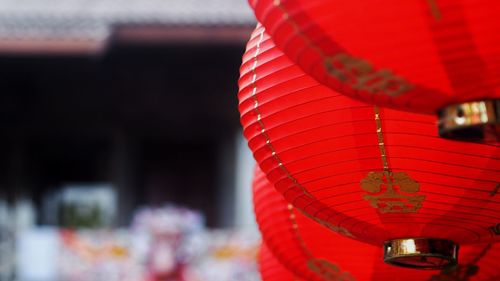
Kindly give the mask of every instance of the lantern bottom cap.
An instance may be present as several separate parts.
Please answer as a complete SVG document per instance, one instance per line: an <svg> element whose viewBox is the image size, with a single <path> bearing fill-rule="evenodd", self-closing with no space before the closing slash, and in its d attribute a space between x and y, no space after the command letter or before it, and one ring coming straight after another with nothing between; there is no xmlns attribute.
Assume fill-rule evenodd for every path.
<svg viewBox="0 0 500 281"><path fill-rule="evenodd" d="M444 138L473 141L495 142L500 139L500 99L483 100L474 101L451 105L441 109L438 113L438 118L439 135Z"/></svg>
<svg viewBox="0 0 500 281"><path fill-rule="evenodd" d="M395 239L384 242L384 261L391 265L409 268L420 269L442 269L446 267L456 265L458 261L458 245L451 241L442 239L424 238L407 238L403 239Z"/></svg>

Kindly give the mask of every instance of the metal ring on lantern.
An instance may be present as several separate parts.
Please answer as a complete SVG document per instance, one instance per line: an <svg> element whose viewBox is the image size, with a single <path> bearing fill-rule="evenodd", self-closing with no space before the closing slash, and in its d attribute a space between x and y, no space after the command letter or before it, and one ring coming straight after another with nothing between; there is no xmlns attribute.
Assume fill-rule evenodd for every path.
<svg viewBox="0 0 500 281"><path fill-rule="evenodd" d="M438 113L439 121L439 135L442 137L456 139L474 140L497 141L500 136L500 100L485 100L483 101L475 101L452 105L445 108Z"/></svg>
<svg viewBox="0 0 500 281"><path fill-rule="evenodd" d="M421 269L440 269L457 264L459 246L451 241L442 239L422 238L409 238L405 239L395 239L384 242L384 261L389 264L402 267Z"/></svg>

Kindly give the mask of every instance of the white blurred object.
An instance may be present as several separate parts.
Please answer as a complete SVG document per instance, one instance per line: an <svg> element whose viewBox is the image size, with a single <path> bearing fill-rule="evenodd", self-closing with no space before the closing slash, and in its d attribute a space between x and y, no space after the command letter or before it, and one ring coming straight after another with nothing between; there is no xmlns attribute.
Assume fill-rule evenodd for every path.
<svg viewBox="0 0 500 281"><path fill-rule="evenodd" d="M123 229L110 231L94 230L83 230L75 231L50 228L39 228L22 232L19 237L17 252L18 260L16 281L130 281L159 280L149 278L158 276L164 280L205 281L259 281L259 277L256 260L257 250L260 244L260 237L251 233L226 230L213 231L201 230L189 234L189 239L180 239L169 234L157 237L156 243L136 230ZM151 238L156 234L150 233ZM154 232L154 228L148 230Z"/></svg>
<svg viewBox="0 0 500 281"><path fill-rule="evenodd" d="M13 237L12 224L9 218L9 208L7 202L4 200L0 199L0 280L10 280L14 270L14 248Z"/></svg>
<svg viewBox="0 0 500 281"><path fill-rule="evenodd" d="M52 281L57 280L58 270L58 257L60 250L60 240L58 230L51 228L38 228L36 229L26 230L18 234L17 247L17 261L16 270L18 281Z"/></svg>
<svg viewBox="0 0 500 281"><path fill-rule="evenodd" d="M174 234L178 233L187 234L187 233L200 231L204 228L205 222L203 215L197 211L173 205L165 205L165 206L154 208L147 207L139 209L135 212L132 224L132 228L136 231L141 232L147 232L161 234L168 234L166 233Z"/></svg>
<svg viewBox="0 0 500 281"><path fill-rule="evenodd" d="M260 243L260 236L251 232L219 230L200 233L200 238L205 241L202 253L190 264L186 271L185 276L186 280L193 281L260 281L257 265L257 254Z"/></svg>
<svg viewBox="0 0 500 281"><path fill-rule="evenodd" d="M16 247L18 247L15 242L15 237L18 233L22 233L26 230L32 229L34 227L36 219L35 209L31 201L27 199L21 199L16 201L15 206L10 207L5 200L0 200L0 280L12 280L11 278L15 270L16 264Z"/></svg>
<svg viewBox="0 0 500 281"><path fill-rule="evenodd" d="M234 207L235 213L235 217L234 226L241 230L248 231L255 233L259 233L255 218L253 207L252 188L252 180L254 167L256 164L248 145L241 132L237 138L236 166L235 193Z"/></svg>
<svg viewBox="0 0 500 281"><path fill-rule="evenodd" d="M36 213L35 208L31 200L26 199L22 199L17 201L13 209L15 221L15 232L21 232L25 230L30 229L34 227L36 222Z"/></svg>
<svg viewBox="0 0 500 281"><path fill-rule="evenodd" d="M134 27L161 26L165 27L194 26L251 26L255 24L255 19L247 1L243 0L95 0L0 0L0 53L52 53L59 54L63 53L90 54L100 53L106 50L109 39L116 39L116 34L124 27ZM213 38L218 32L213 32L206 38Z"/></svg>
<svg viewBox="0 0 500 281"><path fill-rule="evenodd" d="M9 215L8 214L8 205L6 201L0 198L0 225L5 225L7 224Z"/></svg>
<svg viewBox="0 0 500 281"><path fill-rule="evenodd" d="M87 230L76 231L66 230L60 231L61 241L60 257L58 267L58 276L57 280L66 281L136 281L143 280L144 272L144 257L140 257L140 253L134 253L135 249L132 245L137 237L137 235L131 235L126 229L113 230L115 231Z"/></svg>

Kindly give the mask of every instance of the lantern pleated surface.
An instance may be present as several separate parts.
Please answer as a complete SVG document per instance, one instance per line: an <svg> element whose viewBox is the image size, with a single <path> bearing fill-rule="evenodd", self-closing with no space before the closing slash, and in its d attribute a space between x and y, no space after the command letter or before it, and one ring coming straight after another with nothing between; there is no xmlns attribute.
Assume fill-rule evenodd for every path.
<svg viewBox="0 0 500 281"><path fill-rule="evenodd" d="M289 270L305 280L313 281L318 280L374 280L378 281L385 280L416 280L451 281L468 280L472 281L487 280L500 280L500 268L497 263L500 256L500 244L481 244L463 247L461 254L461 261L459 265L441 271L437 270L419 270L396 267L383 263L380 248L343 237L328 230L302 214L285 201L260 170L256 169L253 184L255 210L258 224L262 233L264 242L275 257Z"/></svg>
<svg viewBox="0 0 500 281"><path fill-rule="evenodd" d="M330 229L349 237L379 246L394 239L418 238L443 239L458 244L499 241L500 216L500 149L497 144L485 144L451 141L438 137L434 129L435 117L381 108L352 100L323 86L307 75L276 48L262 26L258 27L249 41L241 68L239 106L245 136L257 162L277 189L294 207Z"/></svg>
<svg viewBox="0 0 500 281"><path fill-rule="evenodd" d="M259 270L261 275L262 281L301 281L296 276L282 265L273 255L264 243L261 247L259 255Z"/></svg>
<svg viewBox="0 0 500 281"><path fill-rule="evenodd" d="M500 18L500 0L428 0L410 1L388 0L353 1L337 0L249 0L258 19L264 25L275 42L285 53L307 73L330 88L357 99L383 106L423 113L433 113L445 107L450 120L442 119L445 124L451 122L456 126L464 126L463 122L499 124L500 116L494 107L500 106ZM459 119L457 124L449 110L456 112L447 106L462 103L465 107L457 108L462 115L470 110L471 119L484 109L482 114L489 115L486 119L478 117L476 121ZM465 103L479 100L481 103Z"/></svg>

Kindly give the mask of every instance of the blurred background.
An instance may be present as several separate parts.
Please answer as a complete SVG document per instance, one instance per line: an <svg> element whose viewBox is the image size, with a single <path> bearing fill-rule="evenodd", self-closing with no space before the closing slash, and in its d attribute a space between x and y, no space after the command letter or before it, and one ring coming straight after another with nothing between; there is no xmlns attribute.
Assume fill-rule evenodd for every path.
<svg viewBox="0 0 500 281"><path fill-rule="evenodd" d="M0 212L0 280L35 281L72 280L258 280L255 260L259 239L252 213L250 185L253 161L241 134L237 109L237 77L242 54L255 22L246 0L0 0Z"/></svg>

